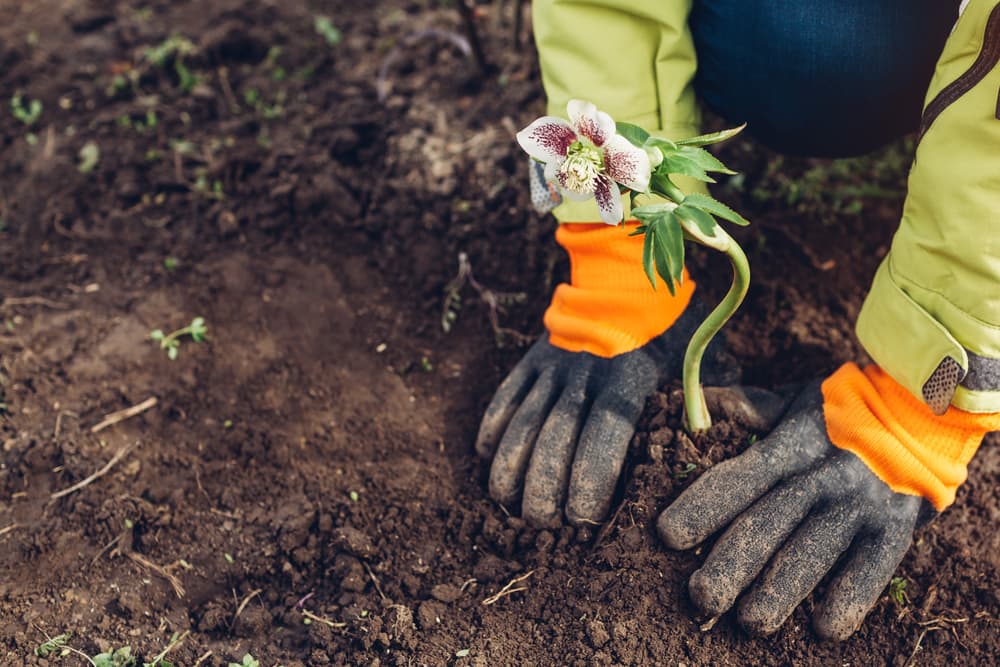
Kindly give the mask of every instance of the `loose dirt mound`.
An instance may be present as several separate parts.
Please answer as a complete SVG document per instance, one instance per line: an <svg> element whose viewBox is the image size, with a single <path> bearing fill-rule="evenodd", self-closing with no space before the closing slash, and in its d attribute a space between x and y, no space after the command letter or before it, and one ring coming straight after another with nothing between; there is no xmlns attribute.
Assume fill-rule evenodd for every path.
<svg viewBox="0 0 1000 667"><path fill-rule="evenodd" d="M999 648L998 504L1000 457L993 440L980 453L953 509L919 534L898 574L907 580L905 605L883 596L857 636L842 644L819 643L809 629L809 600L774 638L750 639L725 616L710 632L699 631L684 586L704 554L666 552L651 529L658 511L707 466L745 448L752 435L724 422L694 443L679 430L680 399L675 384L653 397L632 445L630 473L609 523L596 531L535 531L487 499L484 467L470 451L479 416L497 383L522 353L522 337L536 335L548 293L567 268L549 238L554 223L531 214L513 132L541 111L540 85L531 46L513 49L511 3L484 4L476 20L497 70L486 77L437 31L461 30L458 14L438 3L164 2L49 1L0 5L0 420L0 652L2 665L84 664L79 656L43 659L33 653L46 637L72 631L71 645L88 653L126 645L149 660L177 633L191 632L169 656L177 665L225 665L250 651L264 665L841 665L906 665L912 652L918 664L990 664ZM898 216L906 148L846 167L778 158L744 141L724 149L746 176L719 190L757 223L742 235L757 271L755 287L728 337L750 380L767 386L814 377L861 353L849 328ZM183 343L173 363L146 335L183 326L197 315L208 321L209 341ZM461 252L467 254L479 285L508 295L496 332L474 286L451 284ZM721 294L726 267L696 251L692 267L706 294ZM156 396L155 408L93 434L103 415ZM102 477L55 501L50 495L84 480L124 449L128 452ZM384 80L391 90L382 103L376 96L380 65L397 46ZM450 333L442 332L443 303L449 291L457 318ZM316 15L329 15L341 36L317 30ZM20 120L6 107L19 94Z"/></svg>

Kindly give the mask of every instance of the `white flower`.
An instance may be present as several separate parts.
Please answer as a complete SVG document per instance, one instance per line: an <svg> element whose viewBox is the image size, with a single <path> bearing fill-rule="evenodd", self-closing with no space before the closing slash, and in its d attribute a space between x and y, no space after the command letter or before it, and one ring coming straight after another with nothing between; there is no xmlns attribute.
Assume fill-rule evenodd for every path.
<svg viewBox="0 0 1000 667"><path fill-rule="evenodd" d="M594 104L579 100L571 100L566 108L571 122L551 116L539 118L517 134L518 143L533 158L545 164L546 179L557 184L568 198L576 200L595 198L603 221L614 226L623 219L623 209L617 183L639 192L644 192L648 189L651 172L650 156L644 149L637 147L616 132L616 124L609 115L598 110Z"/></svg>

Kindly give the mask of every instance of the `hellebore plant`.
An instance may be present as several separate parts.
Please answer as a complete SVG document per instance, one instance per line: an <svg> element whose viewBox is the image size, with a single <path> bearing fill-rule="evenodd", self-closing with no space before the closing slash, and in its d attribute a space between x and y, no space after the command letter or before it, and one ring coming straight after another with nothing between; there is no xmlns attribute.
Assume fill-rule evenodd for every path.
<svg viewBox="0 0 1000 667"><path fill-rule="evenodd" d="M683 175L708 183L715 182L710 173L735 174L703 147L736 136L745 126L677 141L656 137L640 127L616 121L587 101L570 100L567 110L570 121L548 115L538 119L516 135L519 145L535 160L545 165L545 178L570 200L595 199L605 224L621 225L624 213L620 195L629 194L632 216L641 223L631 235L644 235L642 264L655 290L658 274L672 294L683 278L685 238L726 254L733 266L733 282L727 294L694 333L686 350L683 366L686 422L692 433L706 430L712 425L700 382L700 363L710 341L743 302L749 283L749 267L745 253L731 236L718 224L717 218L745 226L749 222L726 205L703 193L684 194L670 176ZM649 194L663 201L636 206L636 197Z"/></svg>

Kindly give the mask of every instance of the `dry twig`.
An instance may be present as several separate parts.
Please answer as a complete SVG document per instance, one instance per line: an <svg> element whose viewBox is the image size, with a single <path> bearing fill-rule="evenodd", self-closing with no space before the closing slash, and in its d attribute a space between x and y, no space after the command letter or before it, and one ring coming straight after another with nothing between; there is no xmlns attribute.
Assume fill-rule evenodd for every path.
<svg viewBox="0 0 1000 667"><path fill-rule="evenodd" d="M65 416L71 417L79 419L79 415L74 412L66 410L63 410L58 413L56 418L54 430L53 434L53 438L58 438L59 434L60 436L62 419Z"/></svg>
<svg viewBox="0 0 1000 667"><path fill-rule="evenodd" d="M106 474L130 451L133 449L134 445L128 445L119 450L105 466L93 474L77 483L61 491L51 494L50 500L55 500L77 491L85 487Z"/></svg>
<svg viewBox="0 0 1000 667"><path fill-rule="evenodd" d="M536 570L532 570L513 579L509 582L499 591L495 594L483 600L482 604L487 606L495 603L501 599L514 593L528 590L527 586L515 586L533 575Z"/></svg>
<svg viewBox="0 0 1000 667"><path fill-rule="evenodd" d="M322 623L333 628L342 628L347 627L347 623L339 622L335 622L327 618L321 617L305 609L301 610L302 615L311 620Z"/></svg>
<svg viewBox="0 0 1000 667"><path fill-rule="evenodd" d="M128 408L113 412L105 416L102 421L92 427L91 432L96 433L104 429L138 415L150 409L156 405L159 400L155 397L150 397L144 401Z"/></svg>
<svg viewBox="0 0 1000 667"><path fill-rule="evenodd" d="M964 646L958 636L955 625L966 623L970 620L966 617L958 618L939 617L932 619L915 623L922 628L922 630L907 661L904 663L904 667L909 667L915 664L915 658L917 654L922 648L922 641L928 633L938 631L950 631L952 635L959 644Z"/></svg>
<svg viewBox="0 0 1000 667"><path fill-rule="evenodd" d="M66 309L71 306L42 297L36 296L30 296L28 297L6 297L0 304L0 308L4 308L9 306L28 305L40 305L55 309Z"/></svg>
<svg viewBox="0 0 1000 667"><path fill-rule="evenodd" d="M13 523L1 529L0 530L0 537L14 530L20 526L16 523Z"/></svg>
<svg viewBox="0 0 1000 667"><path fill-rule="evenodd" d="M262 591L262 589L254 589L244 598L237 608L233 618L229 624L231 630L233 626L238 618L252 599L259 595Z"/></svg>
<svg viewBox="0 0 1000 667"><path fill-rule="evenodd" d="M126 554L128 558L147 568L163 578L171 585L178 598L184 598L185 592L182 584L178 578L161 566L132 551L128 551Z"/></svg>

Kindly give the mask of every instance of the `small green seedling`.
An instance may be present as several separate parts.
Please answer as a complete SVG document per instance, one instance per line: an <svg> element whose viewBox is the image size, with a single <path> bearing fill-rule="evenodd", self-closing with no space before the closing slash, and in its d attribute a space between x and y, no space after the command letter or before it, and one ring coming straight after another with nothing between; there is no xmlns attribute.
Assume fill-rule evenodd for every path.
<svg viewBox="0 0 1000 667"><path fill-rule="evenodd" d="M238 663L232 662L228 663L228 667L260 667L260 662L249 653L244 655L242 661Z"/></svg>
<svg viewBox="0 0 1000 667"><path fill-rule="evenodd" d="M324 38L328 45L332 47L336 46L341 42L342 36L340 32L333 23L331 19L327 16L317 15L314 20L314 26L316 33L320 35Z"/></svg>
<svg viewBox="0 0 1000 667"><path fill-rule="evenodd" d="M29 126L34 124L39 118L42 112L42 102L36 99L31 100L26 103L21 93L15 93L12 97L10 103L11 111L15 118L24 124Z"/></svg>
<svg viewBox="0 0 1000 667"><path fill-rule="evenodd" d="M889 596L900 606L906 606L909 602L909 598L906 592L908 581L902 577L893 577L890 582L889 589Z"/></svg>
<svg viewBox="0 0 1000 667"><path fill-rule="evenodd" d="M697 469L697 464L691 462L687 462L683 468L677 471L674 475L675 479L686 479L691 473Z"/></svg>
<svg viewBox="0 0 1000 667"><path fill-rule="evenodd" d="M130 646L126 646L91 656L67 644L72 633L65 633L49 639L34 650L36 656L46 658L53 655L63 656L73 653L83 658L93 667L138 667L138 662ZM169 644L158 654L149 660L141 662L141 667L176 667L173 662L166 660L166 655L182 643L189 634L186 630L183 634L174 633ZM244 667L242 664L236 667Z"/></svg>
<svg viewBox="0 0 1000 667"><path fill-rule="evenodd" d="M136 664L136 658L132 655L130 646L125 646L110 652L101 653L92 657L91 661L95 667L134 667Z"/></svg>
<svg viewBox="0 0 1000 667"><path fill-rule="evenodd" d="M100 160L100 150L97 144L92 141L88 141L78 152L79 161L78 170L82 173L87 174L93 171L97 166Z"/></svg>
<svg viewBox="0 0 1000 667"><path fill-rule="evenodd" d="M195 342L201 342L205 340L207 332L207 327L203 317L195 317L188 326L176 330L166 335L161 329L157 329L150 332L149 336L152 340L160 342L160 348L166 350L168 358L172 361L179 356L180 341L183 336L188 335Z"/></svg>
<svg viewBox="0 0 1000 667"><path fill-rule="evenodd" d="M179 264L179 260L175 257L166 257L163 261L163 265L165 270L169 272L175 270Z"/></svg>
<svg viewBox="0 0 1000 667"><path fill-rule="evenodd" d="M145 60L158 67L164 67L172 57L189 55L195 52L196 48L191 41L179 34L174 34L169 37L159 44L155 46L147 48L144 53Z"/></svg>
<svg viewBox="0 0 1000 667"><path fill-rule="evenodd" d="M178 86L184 93L188 93L198 82L197 76L193 74L184 62L184 57L195 52L196 48L192 42L183 36L175 34L153 47L147 48L144 54L146 60L157 67L164 68L172 59L175 72L178 78Z"/></svg>
<svg viewBox="0 0 1000 667"><path fill-rule="evenodd" d="M62 653L71 636L71 633L64 633L51 638L40 645L35 649L35 655L39 657L48 657L53 654Z"/></svg>

